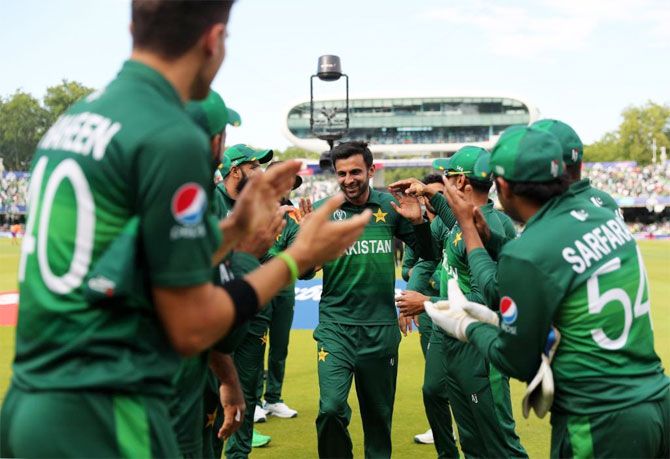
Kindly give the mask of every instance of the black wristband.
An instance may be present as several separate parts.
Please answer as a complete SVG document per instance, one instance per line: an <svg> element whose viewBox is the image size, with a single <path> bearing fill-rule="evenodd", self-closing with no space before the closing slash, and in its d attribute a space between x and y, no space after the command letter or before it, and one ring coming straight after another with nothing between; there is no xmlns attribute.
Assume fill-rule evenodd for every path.
<svg viewBox="0 0 670 459"><path fill-rule="evenodd" d="M236 278L222 285L233 301L233 306L235 310L235 319L233 324L233 328L239 326L254 316L258 311L259 305L258 297L253 287L245 280L241 278Z"/></svg>

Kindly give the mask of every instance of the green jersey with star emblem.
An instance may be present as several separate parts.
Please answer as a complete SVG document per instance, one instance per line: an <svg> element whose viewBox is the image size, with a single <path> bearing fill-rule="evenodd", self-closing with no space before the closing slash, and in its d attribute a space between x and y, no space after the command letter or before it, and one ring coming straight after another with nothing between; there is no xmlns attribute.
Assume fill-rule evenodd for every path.
<svg viewBox="0 0 670 459"><path fill-rule="evenodd" d="M644 401L658 400L666 394L670 383L655 352L650 312L649 288L643 260L636 242L623 222L609 210L593 205L569 191L544 205L528 222L521 236L505 245L499 259L498 279L501 298L500 311L502 316L500 329L484 324L469 325L467 332L469 340L501 370L508 375L527 381L532 378L538 368L548 332L552 324L559 330L561 339L552 364L555 386L555 397L552 410L559 413L582 415L622 409Z"/></svg>
<svg viewBox="0 0 670 459"><path fill-rule="evenodd" d="M368 201L362 206L355 206L347 202L334 212L330 219L343 220L370 208L373 214L362 235L341 257L323 265L323 289L320 304L320 323L338 323L354 325L366 324L375 325L395 324L397 319L394 299L395 285L395 265L393 255L393 242L395 236L415 249L419 255L427 259L434 259L431 243L429 224L424 223L415 227L392 208L391 203L395 199L389 194L371 189ZM313 206L317 208L326 200L321 200Z"/></svg>
<svg viewBox="0 0 670 459"><path fill-rule="evenodd" d="M30 208L19 267L20 303L13 382L23 390L104 390L167 395L172 393L171 381L180 360L167 338L148 295L117 295L114 280L101 277L87 278L108 247L119 237L123 228L133 216L139 216L137 259L131 261L132 275L141 284L163 287L193 286L211 281L211 257L221 238L208 213L211 177L209 145L203 131L189 118L174 87L156 71L136 61L127 61L114 81L71 107L47 132L38 144L31 169ZM85 298L84 287L103 292L107 298L94 302Z"/></svg>
<svg viewBox="0 0 670 459"><path fill-rule="evenodd" d="M456 224L451 230L448 237L444 241L442 266L440 284L440 294L442 298L447 298L447 285L450 278L456 278L460 288L471 301L486 303L478 284L472 282L472 277L467 253L460 226ZM491 231L502 234L511 239L516 232L508 216L493 208L493 202L489 201L486 205L479 207Z"/></svg>

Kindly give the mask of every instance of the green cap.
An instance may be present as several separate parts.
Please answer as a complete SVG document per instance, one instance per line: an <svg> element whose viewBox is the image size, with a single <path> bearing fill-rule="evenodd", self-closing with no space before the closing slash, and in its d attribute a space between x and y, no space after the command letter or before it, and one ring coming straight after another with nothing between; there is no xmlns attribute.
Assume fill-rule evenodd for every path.
<svg viewBox="0 0 670 459"><path fill-rule="evenodd" d="M487 158L489 155L488 151L483 148L474 146L465 146L460 149L450 157L446 169L445 175L464 175L471 179L479 180L481 178L475 174L475 165L480 158ZM488 174L481 179L486 180L489 180Z"/></svg>
<svg viewBox="0 0 670 459"><path fill-rule="evenodd" d="M238 126L242 123L239 114L233 110L228 109L220 95L215 90L210 90L208 95L203 101L194 101L190 102L186 105L186 109L189 114L207 133L211 137L219 133L229 124L234 126Z"/></svg>
<svg viewBox="0 0 670 459"><path fill-rule="evenodd" d="M501 137L493 149L490 159L490 167L493 173L510 181L529 182L544 182L553 180L560 176L563 172L562 149L559 141L553 134L533 128L516 129L515 131Z"/></svg>
<svg viewBox="0 0 670 459"><path fill-rule="evenodd" d="M557 120L551 119L543 119L537 121L530 126L532 127L553 134L559 141L561 145L563 154L563 160L566 165L573 165L581 162L583 155L583 143L573 128L567 124Z"/></svg>
<svg viewBox="0 0 670 459"><path fill-rule="evenodd" d="M512 125L507 127L500 135L498 139L498 142L502 141L505 137L521 130L525 129L529 126L528 125L522 124L518 124L516 125Z"/></svg>
<svg viewBox="0 0 670 459"><path fill-rule="evenodd" d="M491 155L487 152L487 154L480 156L475 163L474 168L474 174L472 178L476 180L483 181L487 181L491 180L491 170L490 159Z"/></svg>
<svg viewBox="0 0 670 459"><path fill-rule="evenodd" d="M273 156L273 150L269 149L261 150L257 150L247 145L242 144L238 144L228 148L225 152L222 162L223 167L222 169L222 176L227 176L231 168L247 162L257 161L262 164L269 162ZM231 161L225 173L223 170L226 166L226 160Z"/></svg>
<svg viewBox="0 0 670 459"><path fill-rule="evenodd" d="M432 165L434 169L442 171L445 171L449 162L449 158L438 158L434 160L433 161Z"/></svg>
<svg viewBox="0 0 670 459"><path fill-rule="evenodd" d="M238 112L232 109L228 108L228 124L233 125L231 126L237 127L241 125L241 118Z"/></svg>
<svg viewBox="0 0 670 459"><path fill-rule="evenodd" d="M219 164L217 172L219 172L221 176L221 178L225 178L229 173L231 168L231 161L229 157L225 155L225 153L224 152L221 159L221 163Z"/></svg>

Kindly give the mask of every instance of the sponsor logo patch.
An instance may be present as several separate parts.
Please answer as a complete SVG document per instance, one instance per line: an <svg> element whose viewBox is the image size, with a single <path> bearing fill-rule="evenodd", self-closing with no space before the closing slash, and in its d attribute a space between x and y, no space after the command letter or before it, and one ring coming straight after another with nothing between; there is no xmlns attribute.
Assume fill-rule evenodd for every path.
<svg viewBox="0 0 670 459"><path fill-rule="evenodd" d="M502 317L503 322L508 325L512 324L516 321L518 316L518 312L516 304L510 297L506 296L501 299L500 305L500 309Z"/></svg>
<svg viewBox="0 0 670 459"><path fill-rule="evenodd" d="M172 198L171 209L174 219L179 223L185 226L191 226L196 225L201 222L206 209L207 203L206 193L200 185L194 182L190 182L183 185L176 191Z"/></svg>

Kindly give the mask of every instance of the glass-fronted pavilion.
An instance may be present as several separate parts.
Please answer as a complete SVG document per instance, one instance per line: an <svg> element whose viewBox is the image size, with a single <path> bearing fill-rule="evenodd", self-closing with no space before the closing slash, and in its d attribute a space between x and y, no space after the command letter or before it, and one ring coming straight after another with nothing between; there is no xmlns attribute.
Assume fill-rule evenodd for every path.
<svg viewBox="0 0 670 459"><path fill-rule="evenodd" d="M360 140L369 142L372 151L382 153L447 153L455 151L466 143L491 148L502 131L510 125L531 123L539 118L539 111L526 101L513 97L480 95L476 96L387 97L375 97L350 99L349 114L350 118L349 131L341 140ZM322 151L327 149L327 143L315 137L310 130L310 104L308 100L291 107L286 115L285 135L294 145L312 151ZM314 103L315 130L322 132L341 129L344 124L345 100L319 100Z"/></svg>

